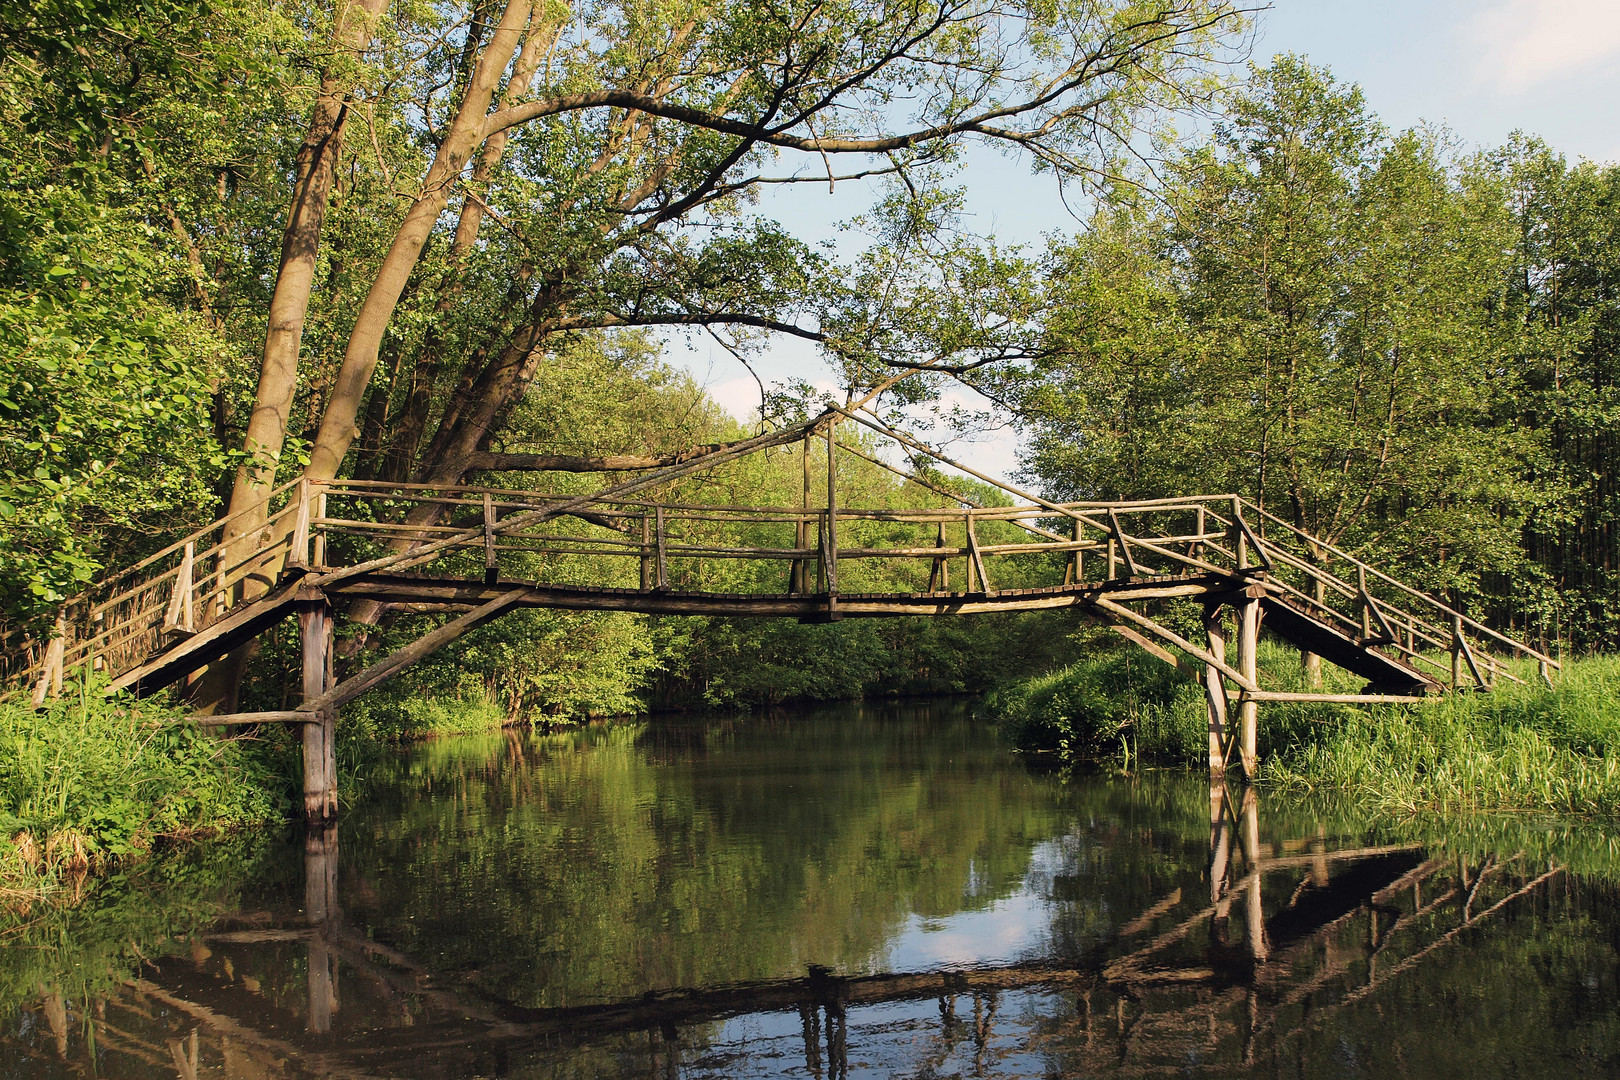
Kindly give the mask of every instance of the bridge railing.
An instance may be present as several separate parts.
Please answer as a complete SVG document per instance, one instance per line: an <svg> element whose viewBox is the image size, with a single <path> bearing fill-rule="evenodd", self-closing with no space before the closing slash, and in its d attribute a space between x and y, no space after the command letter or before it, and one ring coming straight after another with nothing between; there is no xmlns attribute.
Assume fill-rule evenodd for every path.
<svg viewBox="0 0 1620 1080"><path fill-rule="evenodd" d="M270 516L252 537L227 540L227 530L246 516L241 514L221 518L127 567L99 580L64 605L52 636L6 652L14 668L7 681L32 682L36 702L54 685L58 690L63 671L85 666L115 674L139 664L175 638L206 628L233 606L245 580L256 575L267 580L276 576L292 543L292 521L299 514L300 493L308 487L296 479L272 490L269 497Z"/></svg>
<svg viewBox="0 0 1620 1080"><path fill-rule="evenodd" d="M1403 656L1412 665L1456 689L1471 685L1487 687L1500 678L1521 682L1504 664L1514 658L1534 659L1543 677L1560 665L1552 656L1503 634L1440 599L1400 581L1367 562L1313 536L1246 499L1233 497L1226 517L1243 524L1246 541L1269 582L1298 607L1366 645Z"/></svg>
<svg viewBox="0 0 1620 1080"><path fill-rule="evenodd" d="M200 631L229 611L250 576L272 586L286 567L328 572L393 556L407 566L412 548L426 545L436 574L599 588L765 595L884 593L992 595L1008 590L1196 575L1254 581L1340 633L1434 671L1453 686L1512 678L1497 655L1528 656L1547 668L1556 662L1234 495L1217 495L1137 501L907 507L743 506L552 494L490 487L439 487L344 480L323 483L295 480L273 491L271 516L252 538L225 539L235 519L221 519L93 586L66 608L56 644L39 644L23 657L40 696L63 670L87 663L117 674L140 664L177 637Z"/></svg>

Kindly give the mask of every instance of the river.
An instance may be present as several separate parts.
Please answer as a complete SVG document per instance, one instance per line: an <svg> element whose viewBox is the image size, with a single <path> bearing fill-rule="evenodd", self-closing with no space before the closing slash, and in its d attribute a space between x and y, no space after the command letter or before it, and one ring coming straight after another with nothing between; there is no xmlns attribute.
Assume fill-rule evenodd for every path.
<svg viewBox="0 0 1620 1080"><path fill-rule="evenodd" d="M1521 822L1473 822L1451 827L1367 820L1325 803L1219 786L1183 773L1065 776L1027 766L959 701L801 710L762 717L617 723L566 732L443 739L415 746L376 766L367 798L322 835L252 836L167 857L92 887L78 908L39 914L0 942L0 1077L638 1077L1079 1077L1083 1076L1492 1077L1610 1076L1620 1069L1620 861L1602 834Z"/></svg>

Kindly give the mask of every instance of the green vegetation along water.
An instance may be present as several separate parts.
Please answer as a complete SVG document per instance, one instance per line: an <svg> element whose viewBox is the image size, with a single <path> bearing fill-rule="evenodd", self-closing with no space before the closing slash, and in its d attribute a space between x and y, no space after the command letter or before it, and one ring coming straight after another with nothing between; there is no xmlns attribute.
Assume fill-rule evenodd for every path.
<svg viewBox="0 0 1620 1080"><path fill-rule="evenodd" d="M604 725L552 735L472 736L417 745L377 765L369 798L327 834L247 837L233 846L179 849L92 884L80 907L36 911L0 937L0 1076L304 1077L313 1076L713 1077L1279 1075L1312 1077L1609 1076L1620 1061L1620 864L1606 836L1519 824L1517 832L1382 823L1338 806L1215 786L1187 773L1063 775L1032 770L960 701L899 706L848 706L759 717Z"/></svg>

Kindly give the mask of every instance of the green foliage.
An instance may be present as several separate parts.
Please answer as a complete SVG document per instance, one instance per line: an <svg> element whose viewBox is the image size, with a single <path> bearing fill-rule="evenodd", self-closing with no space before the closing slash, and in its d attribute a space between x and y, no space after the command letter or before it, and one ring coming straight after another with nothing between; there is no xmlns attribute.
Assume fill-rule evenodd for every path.
<svg viewBox="0 0 1620 1080"><path fill-rule="evenodd" d="M1526 373L1511 357L1518 330L1507 312L1513 238L1506 186L1488 161L1449 158L1441 134L1420 130L1391 135L1367 112L1359 91L1291 56L1258 71L1232 98L1212 141L1177 158L1157 209L1123 199L1099 212L1092 231L1052 252L1053 314L1047 325L1047 356L1037 363L1019 397L1037 427L1030 467L1055 492L1086 498L1148 497L1174 492L1231 492L1248 496L1302 529L1434 589L1481 597L1500 576L1532 574L1522 540L1525 525L1558 504L1566 491L1533 425L1512 422Z"/></svg>
<svg viewBox="0 0 1620 1080"><path fill-rule="evenodd" d="M284 735L262 744L246 738L220 739L180 720L180 709L118 697L106 699L99 679L75 679L61 696L38 712L13 698L0 701L0 885L31 881L46 884L93 865L110 865L142 855L160 840L278 820L289 810L286 776L292 774L292 744Z"/></svg>
<svg viewBox="0 0 1620 1080"><path fill-rule="evenodd" d="M1159 661L1135 649L1122 650L1103 648L1060 670L1013 684L994 693L984 702L984 712L996 720L1012 743L1024 750L1056 752L1069 761L1138 756L1177 763L1197 762L1207 743L1200 693Z"/></svg>
<svg viewBox="0 0 1620 1080"><path fill-rule="evenodd" d="M1525 686L1506 684L1487 694L1463 694L1425 705L1373 710L1297 737L1266 763L1266 778L1284 786L1341 788L1375 809L1394 812L1540 811L1567 817L1616 818L1620 809L1620 658L1602 657L1572 661L1550 690L1539 687L1528 669L1516 674L1532 676Z"/></svg>

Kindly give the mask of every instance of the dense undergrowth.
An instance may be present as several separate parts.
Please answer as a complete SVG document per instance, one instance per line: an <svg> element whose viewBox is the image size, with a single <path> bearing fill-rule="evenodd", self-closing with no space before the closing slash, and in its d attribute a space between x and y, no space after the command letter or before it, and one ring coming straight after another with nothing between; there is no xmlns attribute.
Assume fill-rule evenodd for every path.
<svg viewBox="0 0 1620 1080"><path fill-rule="evenodd" d="M1262 707L1260 732L1261 776L1271 787L1337 792L1368 809L1409 815L1419 812L1531 811L1569 817L1620 817L1620 658L1603 656L1570 661L1550 689L1537 682L1533 665L1511 669L1523 682L1502 681L1489 693L1463 693L1411 705L1349 706L1315 703L1268 703ZM999 722L1014 744L1026 750L1054 752L1070 762L1128 759L1201 767L1208 751L1202 690L1157 661L1128 651L1112 650L1092 655L1057 672L1008 686L988 699L985 712ZM1302 690L1298 653L1270 644L1262 647L1261 665L1272 685ZM1360 682L1327 669L1327 691L1355 691Z"/></svg>
<svg viewBox="0 0 1620 1080"><path fill-rule="evenodd" d="M142 858L163 842L285 819L290 807L291 777L296 775L293 740L279 730L252 737L221 738L180 720L178 707L103 695L104 686L92 678L71 681L61 696L37 711L18 698L0 701L0 902L22 906L69 885L92 869L106 870Z"/></svg>

